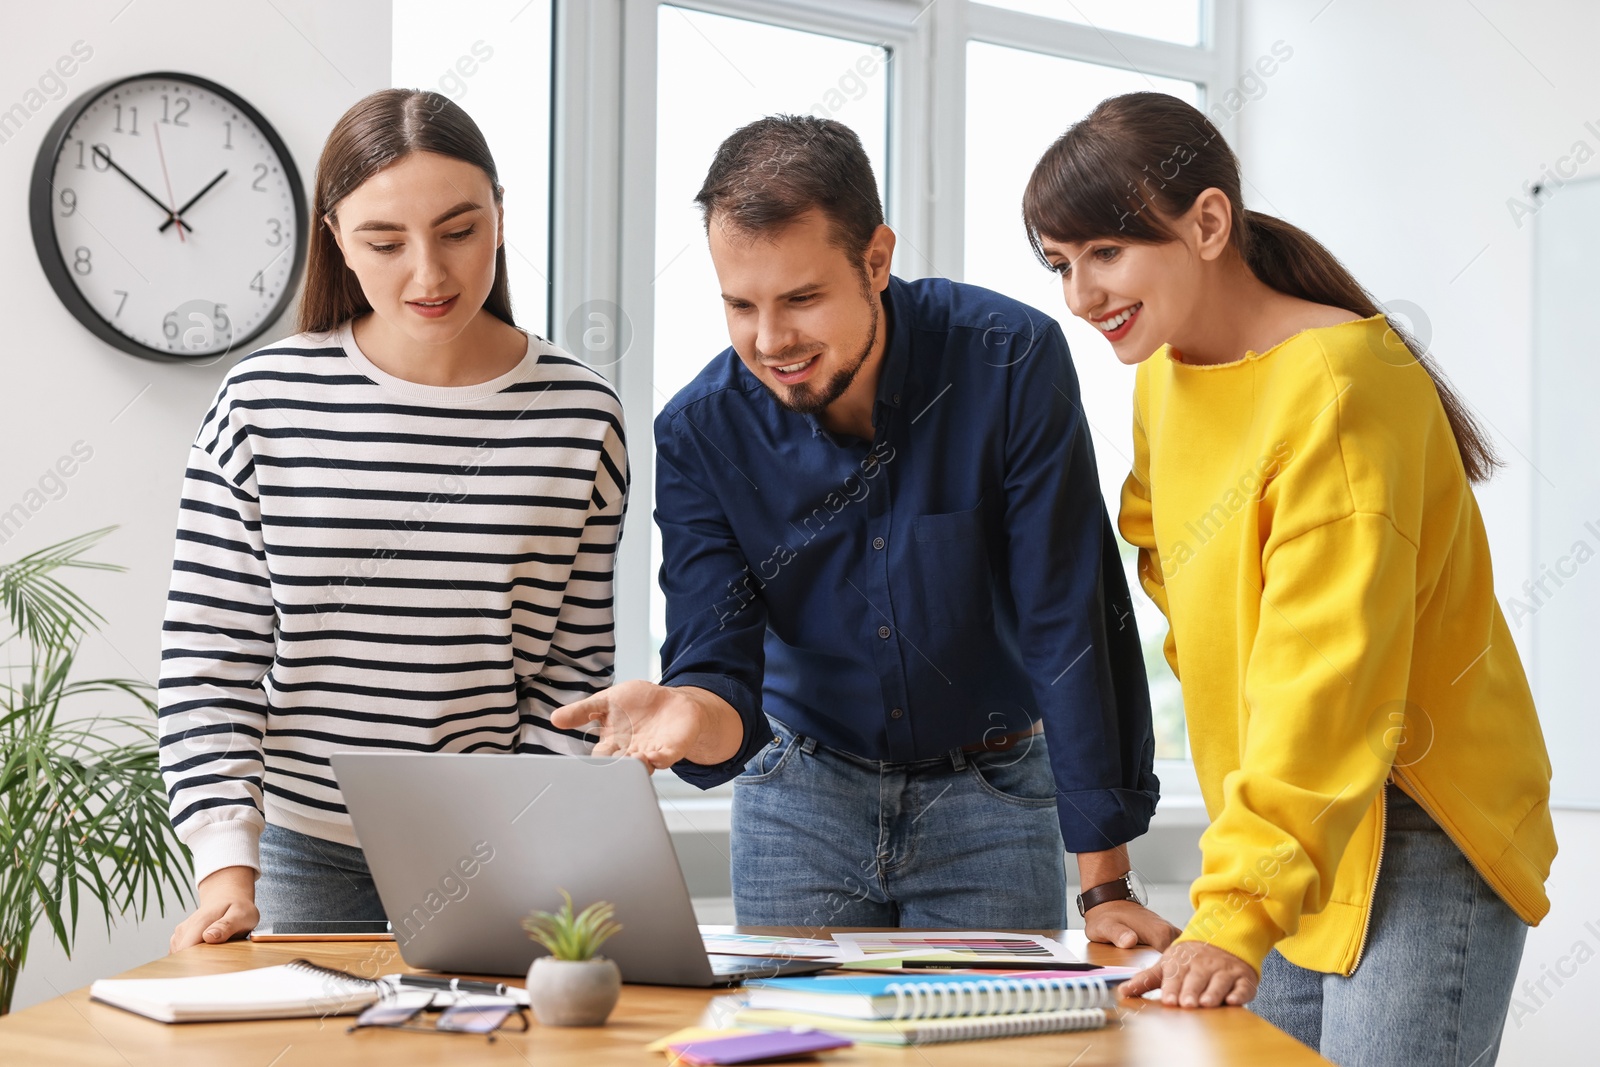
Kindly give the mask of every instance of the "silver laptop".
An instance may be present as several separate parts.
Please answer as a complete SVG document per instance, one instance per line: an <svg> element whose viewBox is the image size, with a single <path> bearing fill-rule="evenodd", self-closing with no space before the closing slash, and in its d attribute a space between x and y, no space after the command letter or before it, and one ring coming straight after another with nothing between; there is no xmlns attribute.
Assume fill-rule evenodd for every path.
<svg viewBox="0 0 1600 1067"><path fill-rule="evenodd" d="M830 964L763 957L707 956L681 870L648 775L638 760L544 755L359 753L333 754L330 761L404 961L418 968L470 974L522 975L545 950L525 935L519 921L534 910L554 911L562 904L561 888L570 893L578 909L598 900L612 901L623 930L605 943L601 953L616 962L626 982L703 987L734 984L749 978L814 973Z"/></svg>

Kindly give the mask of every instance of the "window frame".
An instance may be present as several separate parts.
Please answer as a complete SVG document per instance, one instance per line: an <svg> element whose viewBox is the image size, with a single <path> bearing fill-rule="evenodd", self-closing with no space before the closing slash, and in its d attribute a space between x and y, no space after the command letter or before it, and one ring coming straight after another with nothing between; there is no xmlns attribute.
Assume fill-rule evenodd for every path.
<svg viewBox="0 0 1600 1067"><path fill-rule="evenodd" d="M1238 0L1201 0L1201 45L1181 45L961 0L554 0L550 308L551 340L571 349L567 320L585 302L607 300L622 309L631 328L631 347L606 373L619 392L630 433L632 472L630 535L623 538L617 562L616 599L617 678L647 677L650 660L651 539L638 530L653 519L653 424L654 273L657 41L658 9L663 3L793 29L859 40L889 48L887 217L901 248L895 271L903 277L963 278L966 146L966 54L969 40L1198 83L1203 108L1237 76ZM1199 793L1190 760L1162 760L1156 765L1167 796L1193 798Z"/></svg>

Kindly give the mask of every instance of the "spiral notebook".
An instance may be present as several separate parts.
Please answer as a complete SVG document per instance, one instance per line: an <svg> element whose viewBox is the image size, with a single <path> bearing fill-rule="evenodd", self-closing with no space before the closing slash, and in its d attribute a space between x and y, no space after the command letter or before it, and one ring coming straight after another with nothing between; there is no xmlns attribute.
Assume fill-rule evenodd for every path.
<svg viewBox="0 0 1600 1067"><path fill-rule="evenodd" d="M166 1023L308 1017L356 1013L380 998L380 983L298 958L287 964L230 973L166 979L101 979L90 984L90 998Z"/></svg>
<svg viewBox="0 0 1600 1067"><path fill-rule="evenodd" d="M776 1031L795 1029L818 1030L862 1043L904 1046L1094 1029L1107 1025L1108 1011L1094 1008L957 1018L908 1020L869 1020L832 1017L809 1013L753 1009L740 1010L734 1017L735 1024L742 1028Z"/></svg>
<svg viewBox="0 0 1600 1067"><path fill-rule="evenodd" d="M1032 972L1003 976L979 974L904 975L882 976L861 974L764 979L747 982L749 1008L813 1013L817 1015L870 1020L901 1020L1016 1015L1084 1009L1102 1009L1115 1007L1111 987L1120 979L1049 972Z"/></svg>

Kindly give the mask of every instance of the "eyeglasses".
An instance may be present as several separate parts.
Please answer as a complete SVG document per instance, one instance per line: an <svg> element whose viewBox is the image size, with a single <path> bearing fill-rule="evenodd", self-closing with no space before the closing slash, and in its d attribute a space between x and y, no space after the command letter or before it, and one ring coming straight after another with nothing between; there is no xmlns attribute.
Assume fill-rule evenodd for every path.
<svg viewBox="0 0 1600 1067"><path fill-rule="evenodd" d="M448 994L444 1003L439 1003L440 994L432 991L386 992L380 1000L363 1011L355 1023L347 1028L347 1034L366 1027L429 1033L462 1033L487 1035L489 1042L495 1041L495 1034L513 1014L520 1020L519 1032L526 1032L531 1027L525 1008L509 998L471 994ZM414 1022L423 1012L442 1012L426 1022Z"/></svg>

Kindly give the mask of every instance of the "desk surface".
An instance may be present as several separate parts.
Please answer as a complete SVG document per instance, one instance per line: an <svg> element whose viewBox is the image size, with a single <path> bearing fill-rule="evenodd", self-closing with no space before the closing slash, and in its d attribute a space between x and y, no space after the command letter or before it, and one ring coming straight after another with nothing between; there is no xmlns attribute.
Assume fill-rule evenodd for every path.
<svg viewBox="0 0 1600 1067"><path fill-rule="evenodd" d="M346 1034L347 1018L166 1025L89 1000L86 987L0 1019L0 1062L30 1066L63 1063L126 1067L243 1064L277 1067L334 1063L394 1067L401 1064L667 1064L667 1057L646 1052L642 1046L679 1028L719 1017L726 1009L728 992L628 985L607 1026L591 1029L534 1027L526 1034L504 1033L493 1045L476 1036L364 1031ZM1243 1009L1182 1010L1143 1000L1102 1031L925 1046L907 1049L859 1046L823 1057L824 1064L916 1065L921 1067L1003 1061L1010 1067L1041 1065L1168 1067L1189 1064L1289 1067L1327 1062ZM300 956L367 975L408 971L391 943L261 944L239 941L220 946L196 946L118 976L148 978L202 975L277 964ZM1088 958L1105 964L1136 965L1156 958L1154 952L1090 945ZM739 928L748 931L820 936L816 931ZM1075 937L1063 931L1055 935L1070 942Z"/></svg>

